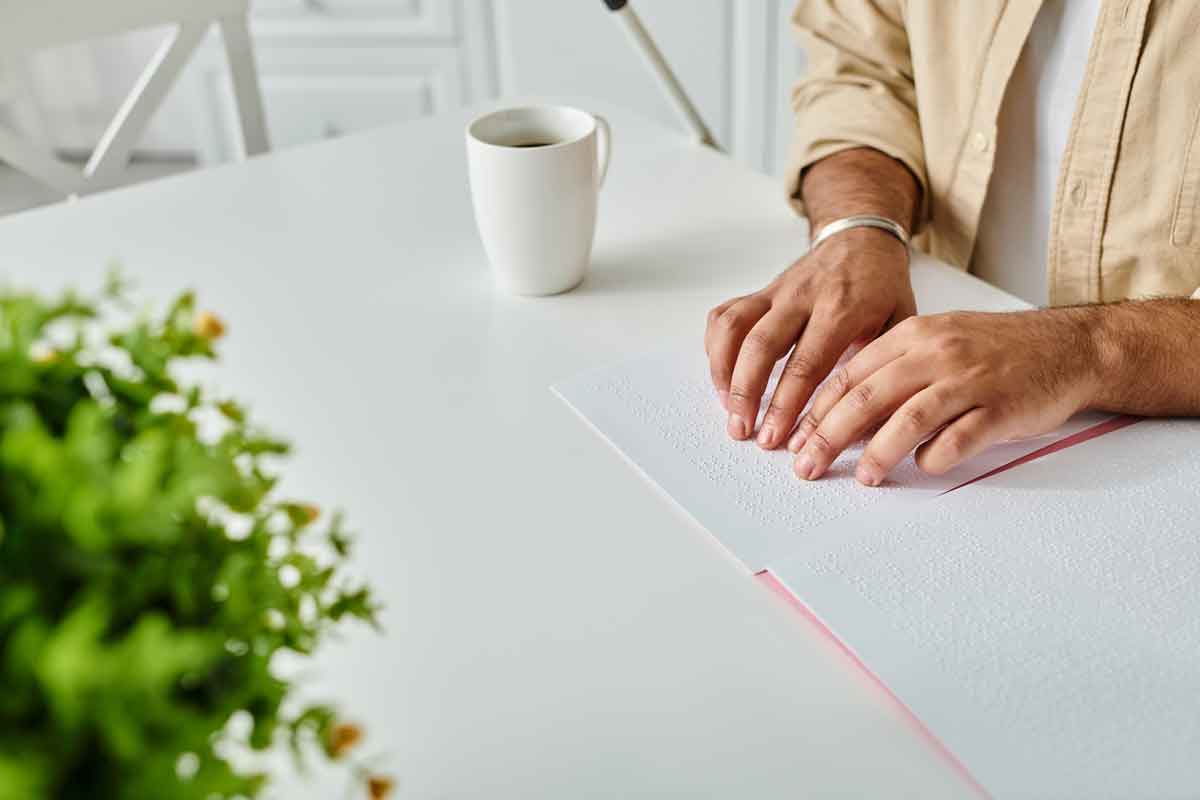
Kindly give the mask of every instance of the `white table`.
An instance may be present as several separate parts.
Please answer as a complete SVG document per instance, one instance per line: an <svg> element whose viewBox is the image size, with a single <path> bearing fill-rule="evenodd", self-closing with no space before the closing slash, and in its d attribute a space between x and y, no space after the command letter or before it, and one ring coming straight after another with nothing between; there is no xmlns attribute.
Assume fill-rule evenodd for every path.
<svg viewBox="0 0 1200 800"><path fill-rule="evenodd" d="M401 782L400 797L963 797L972 792L889 700L805 620L760 586L660 497L546 389L556 378L675 341L699 343L706 309L729 296L757 288L804 250L807 231L785 206L779 184L618 109L600 107L615 127L614 161L604 193L593 270L581 289L553 299L519 299L494 294L470 213L461 133L466 114L382 130L20 215L0 222L4 275L24 283L96 285L114 257L157 299L189 285L230 324L219 385L250 399L256 417L300 445L284 485L287 492L346 510L361 535L357 563L386 606L383 637L361 630L321 655L311 692L334 698L369 730L369 748ZM320 773L304 789L283 787L279 796L341 797L342 777Z"/></svg>

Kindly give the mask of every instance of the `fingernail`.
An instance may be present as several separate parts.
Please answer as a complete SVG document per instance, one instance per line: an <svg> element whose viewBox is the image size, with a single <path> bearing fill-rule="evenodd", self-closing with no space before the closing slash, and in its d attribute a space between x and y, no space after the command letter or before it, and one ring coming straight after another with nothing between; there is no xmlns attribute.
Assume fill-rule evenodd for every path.
<svg viewBox="0 0 1200 800"><path fill-rule="evenodd" d="M723 408L728 412L729 408L729 391L718 389L717 392L719 400Z"/></svg>
<svg viewBox="0 0 1200 800"><path fill-rule="evenodd" d="M788 450L793 453L797 453L800 451L807 439L807 433L802 429L798 429L793 435L789 441L787 447Z"/></svg>
<svg viewBox="0 0 1200 800"><path fill-rule="evenodd" d="M805 453L798 456L795 462L794 469L796 475L803 480L810 480L815 465L812 458Z"/></svg>
<svg viewBox="0 0 1200 800"><path fill-rule="evenodd" d="M728 425L728 431L729 435L736 439L741 440L745 439L749 434L745 420L740 416L736 414L732 414L729 418Z"/></svg>
<svg viewBox="0 0 1200 800"><path fill-rule="evenodd" d="M859 482L865 485L874 487L879 485L881 481L881 477L872 469L864 465L860 464L856 470L856 477Z"/></svg>
<svg viewBox="0 0 1200 800"><path fill-rule="evenodd" d="M775 428L769 424L762 427L757 438L757 442L762 448L770 448L774 442L775 434Z"/></svg>

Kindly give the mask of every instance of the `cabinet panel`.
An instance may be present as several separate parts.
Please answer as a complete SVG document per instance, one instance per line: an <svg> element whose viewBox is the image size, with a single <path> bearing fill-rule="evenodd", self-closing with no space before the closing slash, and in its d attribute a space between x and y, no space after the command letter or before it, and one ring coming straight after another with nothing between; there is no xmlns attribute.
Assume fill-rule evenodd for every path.
<svg viewBox="0 0 1200 800"><path fill-rule="evenodd" d="M263 81L264 104L273 147L279 149L362 130L388 123L425 116L433 111L435 90L431 76L288 76L270 77Z"/></svg>
<svg viewBox="0 0 1200 800"><path fill-rule="evenodd" d="M259 48L257 56L264 107L273 150L450 110L460 104L463 91L459 54L455 48ZM220 62L209 63L200 79L198 121L213 120L202 148L203 161L225 161L241 154L240 135L235 104L227 70Z"/></svg>
<svg viewBox="0 0 1200 800"><path fill-rule="evenodd" d="M266 18L281 16L291 16L309 13L343 16L394 17L412 18L421 16L423 3L418 0L254 0L252 12L254 16Z"/></svg>
<svg viewBox="0 0 1200 800"><path fill-rule="evenodd" d="M339 35L394 36L441 41L448 41L454 38L457 3L449 0L254 0L251 17L257 34L270 37Z"/></svg>

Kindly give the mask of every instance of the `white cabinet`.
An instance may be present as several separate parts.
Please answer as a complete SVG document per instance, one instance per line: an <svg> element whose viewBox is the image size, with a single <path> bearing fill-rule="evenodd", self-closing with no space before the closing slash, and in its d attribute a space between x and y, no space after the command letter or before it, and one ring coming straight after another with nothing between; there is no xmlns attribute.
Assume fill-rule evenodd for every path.
<svg viewBox="0 0 1200 800"><path fill-rule="evenodd" d="M474 104L499 96L560 96L584 105L591 98L612 102L673 126L680 126L667 101L601 0L253 0L251 26L272 145L277 149ZM767 172L780 172L790 129L789 86L803 65L803 56L792 41L786 18L795 0L631 0L720 141L740 161ZM54 54L6 76L15 86L8 99L0 95L0 116L49 149L85 152L98 140L115 107L166 33L159 30ZM241 146L222 44L213 33L155 119L138 150L162 157L196 152L203 163L221 162L237 156Z"/></svg>
<svg viewBox="0 0 1200 800"><path fill-rule="evenodd" d="M352 75L310 74L272 74L263 83L264 102L276 147L285 147L366 129L400 119L412 119L428 115L443 104L434 98L446 96L437 75L359 74Z"/></svg>
<svg viewBox="0 0 1200 800"><path fill-rule="evenodd" d="M278 33L287 28L324 34L362 34L421 35L453 37L456 12L461 12L464 0L254 0L253 17L272 33ZM465 0L470 4L480 0Z"/></svg>
<svg viewBox="0 0 1200 800"><path fill-rule="evenodd" d="M278 149L478 103L497 96L559 96L584 105L590 99L610 101L676 127L680 123L602 0L253 0L251 27L272 144ZM786 27L793 0L631 0L724 147L745 163L768 172L779 172L792 119L787 107L788 87L804 63ZM49 149L84 154L97 142L117 105L168 32L157 29L42 53L19 65L0 58L0 120ZM152 123L137 150L144 155L172 158L196 153L204 163L224 162L239 155L241 144L222 43L214 31Z"/></svg>
<svg viewBox="0 0 1200 800"><path fill-rule="evenodd" d="M289 147L399 121L414 119L454 108L465 99L458 49L450 46L397 48L304 45L270 47L256 42L260 82L267 125L273 149ZM205 59L198 76L196 122L201 133L200 150L203 161L218 162L239 156L241 147L237 111L226 67L219 57Z"/></svg>
<svg viewBox="0 0 1200 800"><path fill-rule="evenodd" d="M311 12L322 12L335 15L347 16L370 17L399 16L409 18L419 17L421 4L418 0L257 0L255 11L260 17L275 15L300 15Z"/></svg>
<svg viewBox="0 0 1200 800"><path fill-rule="evenodd" d="M269 134L275 150L382 125L430 115L488 98L495 92L489 62L495 44L488 35L489 0L258 0L253 7L251 25ZM203 162L225 161L241 153L236 110L220 41L214 36L195 63L190 80L199 154Z"/></svg>
<svg viewBox="0 0 1200 800"><path fill-rule="evenodd" d="M279 148L436 113L500 95L545 95L608 100L676 126L671 108L601 0L255 0L251 26L259 67L268 126L274 148ZM789 85L804 64L802 54L792 42L787 20L793 0L631 0L725 148L743 162L768 172L781 171L790 128ZM219 42L213 41L198 65L194 107L202 161L222 161L237 155L240 146L236 120Z"/></svg>

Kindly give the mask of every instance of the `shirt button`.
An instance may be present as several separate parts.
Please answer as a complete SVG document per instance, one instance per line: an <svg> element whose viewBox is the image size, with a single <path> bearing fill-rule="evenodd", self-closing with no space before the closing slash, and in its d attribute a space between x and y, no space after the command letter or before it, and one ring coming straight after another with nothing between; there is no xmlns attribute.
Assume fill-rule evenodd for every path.
<svg viewBox="0 0 1200 800"><path fill-rule="evenodd" d="M1077 179L1071 184L1070 195L1071 202L1076 206L1082 206L1086 200L1087 190L1087 186L1085 181L1081 179Z"/></svg>
<svg viewBox="0 0 1200 800"><path fill-rule="evenodd" d="M976 150L981 153L987 152L990 143L987 135L982 132L975 132L973 139L973 145Z"/></svg>

